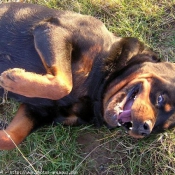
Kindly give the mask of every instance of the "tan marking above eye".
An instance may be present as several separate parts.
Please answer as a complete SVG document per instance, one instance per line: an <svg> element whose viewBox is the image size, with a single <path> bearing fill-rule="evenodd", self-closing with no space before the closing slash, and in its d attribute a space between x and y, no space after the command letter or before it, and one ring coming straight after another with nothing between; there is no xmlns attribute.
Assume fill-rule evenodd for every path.
<svg viewBox="0 0 175 175"><path fill-rule="evenodd" d="M172 106L170 104L166 103L164 107L164 109L166 112L170 112L172 110Z"/></svg>

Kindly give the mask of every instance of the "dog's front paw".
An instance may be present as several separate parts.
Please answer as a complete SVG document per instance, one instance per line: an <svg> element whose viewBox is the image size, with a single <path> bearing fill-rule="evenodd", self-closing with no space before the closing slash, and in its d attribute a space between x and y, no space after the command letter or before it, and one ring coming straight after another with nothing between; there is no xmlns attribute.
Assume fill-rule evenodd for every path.
<svg viewBox="0 0 175 175"><path fill-rule="evenodd" d="M16 84L19 83L21 78L20 78L21 76L19 75L22 75L25 71L24 69L14 68L15 69L10 69L6 71L2 72L2 73L0 77L0 86L1 86L7 90L10 91L14 91L12 90L16 88Z"/></svg>

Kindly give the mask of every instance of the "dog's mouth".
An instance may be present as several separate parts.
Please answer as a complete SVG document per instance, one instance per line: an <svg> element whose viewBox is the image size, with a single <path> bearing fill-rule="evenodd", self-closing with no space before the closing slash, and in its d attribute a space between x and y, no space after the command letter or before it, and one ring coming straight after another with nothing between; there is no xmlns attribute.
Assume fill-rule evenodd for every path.
<svg viewBox="0 0 175 175"><path fill-rule="evenodd" d="M137 97L137 93L138 94L140 89L140 85L137 85L130 89L126 97L119 103L117 103L114 109L116 117L117 123L118 126L122 126L126 129L128 130L132 130L132 121L131 112L131 108L134 102Z"/></svg>
<svg viewBox="0 0 175 175"><path fill-rule="evenodd" d="M111 126L114 127L119 126L123 126L127 131L132 130L133 123L132 120L132 114L131 116L132 110L132 106L141 88L141 84L138 84L134 85L130 88L125 88L127 89L123 91L118 94L114 95L110 101L106 110L106 115L105 113L106 118L106 122Z"/></svg>

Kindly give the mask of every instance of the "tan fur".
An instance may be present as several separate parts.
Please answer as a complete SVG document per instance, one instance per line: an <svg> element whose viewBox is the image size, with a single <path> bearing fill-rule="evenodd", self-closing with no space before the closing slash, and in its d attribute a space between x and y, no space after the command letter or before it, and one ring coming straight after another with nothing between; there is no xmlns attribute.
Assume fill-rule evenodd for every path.
<svg viewBox="0 0 175 175"><path fill-rule="evenodd" d="M12 143L11 138L15 143L17 145L22 142L25 138L31 131L33 127L33 123L27 116L26 118L25 109L25 105L21 105L16 115L5 131L5 133L2 129L0 132L0 149L3 150L9 150L14 148L15 146L13 142ZM7 136L10 135L11 139Z"/></svg>
<svg viewBox="0 0 175 175"><path fill-rule="evenodd" d="M1 75L0 80L6 90L9 91L28 97L35 97L46 98L56 100L61 98L68 94L71 91L72 87L70 83L71 82L67 82L65 76L64 78L64 74L58 73L58 75L54 76L50 74L42 75L29 72L25 72L25 70L16 68L12 69L10 69L6 71L4 71Z"/></svg>

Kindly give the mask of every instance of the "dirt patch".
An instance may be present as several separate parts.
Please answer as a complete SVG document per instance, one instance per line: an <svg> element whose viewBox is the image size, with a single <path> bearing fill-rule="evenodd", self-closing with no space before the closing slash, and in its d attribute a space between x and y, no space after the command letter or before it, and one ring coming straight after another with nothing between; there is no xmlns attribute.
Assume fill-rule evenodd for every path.
<svg viewBox="0 0 175 175"><path fill-rule="evenodd" d="M83 158L84 158L83 165L85 166L85 170L84 171L89 174L93 174L99 175L116 174L116 170L120 167L124 167L123 161L124 162L128 162L124 159L126 159L126 151L122 152L120 142L117 142L117 139L115 138L106 139L104 135L97 133L84 133L79 136L77 141L80 145L81 150ZM120 174L122 174L121 171Z"/></svg>

